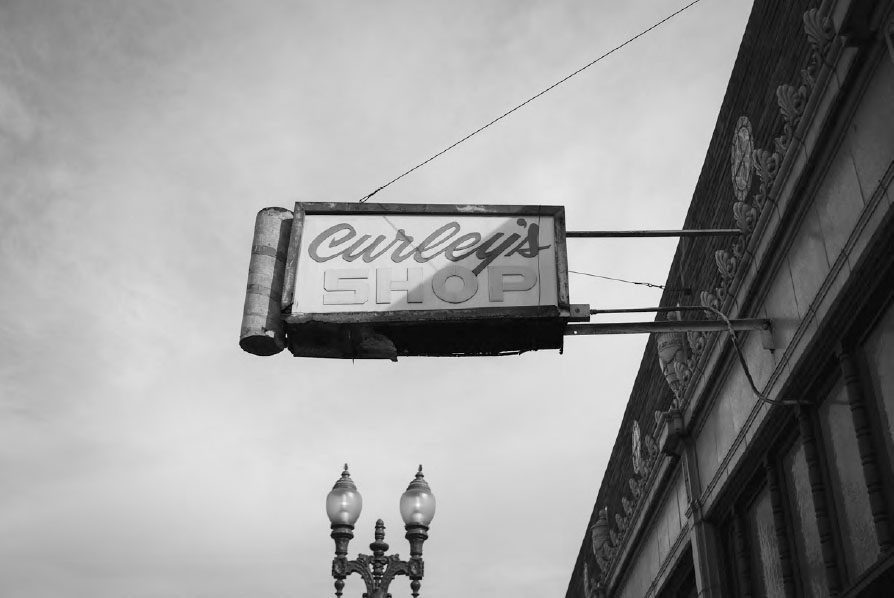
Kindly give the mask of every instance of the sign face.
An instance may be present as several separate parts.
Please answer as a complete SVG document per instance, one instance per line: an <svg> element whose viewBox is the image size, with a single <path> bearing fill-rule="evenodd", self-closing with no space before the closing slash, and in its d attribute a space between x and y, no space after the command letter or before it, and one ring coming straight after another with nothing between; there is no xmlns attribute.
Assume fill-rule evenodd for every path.
<svg viewBox="0 0 894 598"><path fill-rule="evenodd" d="M294 311L314 313L463 309L552 305L557 305L555 250L552 218L535 220L520 217L382 216L307 216L303 228Z"/></svg>
<svg viewBox="0 0 894 598"><path fill-rule="evenodd" d="M292 308L292 316L311 315L323 321L349 321L340 315L362 320L365 313L379 320L417 319L429 311L457 317L486 317L490 313L510 318L515 312L528 318L538 313L556 316L567 301L567 276L559 270L564 267L564 222L562 208L481 206L424 206L428 213L412 213L414 206L392 204L378 207L353 204L297 204L296 215L302 210L303 217L296 251ZM350 211L335 210L336 205ZM334 206L330 211L319 206Z"/></svg>

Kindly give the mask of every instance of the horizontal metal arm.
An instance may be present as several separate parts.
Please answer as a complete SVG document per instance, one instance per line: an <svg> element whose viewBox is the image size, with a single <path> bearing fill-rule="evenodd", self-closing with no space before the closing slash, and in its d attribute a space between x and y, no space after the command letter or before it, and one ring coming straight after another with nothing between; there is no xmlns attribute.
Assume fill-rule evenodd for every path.
<svg viewBox="0 0 894 598"><path fill-rule="evenodd" d="M671 313L689 311L709 311L709 309L703 306L674 306L670 307L651 307L629 308L617 308L603 309L599 308L587 309L590 315L625 313Z"/></svg>
<svg viewBox="0 0 894 598"><path fill-rule="evenodd" d="M628 231L566 231L565 238L620 238L643 237L699 237L722 236L737 236L742 234L742 231L738 229L715 229L693 230L650 230Z"/></svg>
<svg viewBox="0 0 894 598"><path fill-rule="evenodd" d="M703 332L718 331L729 331L727 322L711 320L683 320L681 321L625 322L609 323L593 323L567 324L564 332L565 336L584 335L677 332L699 331ZM752 330L769 330L772 322L768 319L730 319L729 323L733 330L737 331Z"/></svg>

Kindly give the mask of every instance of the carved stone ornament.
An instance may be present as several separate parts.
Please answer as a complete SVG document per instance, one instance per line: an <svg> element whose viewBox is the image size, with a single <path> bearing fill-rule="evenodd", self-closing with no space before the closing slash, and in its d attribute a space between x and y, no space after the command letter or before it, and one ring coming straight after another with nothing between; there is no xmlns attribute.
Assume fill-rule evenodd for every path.
<svg viewBox="0 0 894 598"><path fill-rule="evenodd" d="M829 54L836 36L832 21L815 7L803 13L804 30L811 48L808 64L800 72L800 82L779 84L776 90L778 108L783 119L783 129L780 135L774 137L772 149L755 148L751 123L742 115L737 121L731 148L731 172L736 201L732 205L733 219L743 234L727 249L716 250L714 256L720 277L712 291L704 290L699 293L701 305L722 311L728 300L731 284L744 263L750 238L768 202L772 197L778 174L813 93L819 73L823 65L831 65ZM705 345L706 334L690 332L688 338L691 351L685 362L687 368L680 366L674 370L675 392L678 398L695 371ZM752 167L760 181L758 192L749 198ZM706 310L706 318L715 319L716 315Z"/></svg>
<svg viewBox="0 0 894 598"><path fill-rule="evenodd" d="M756 170L761 182L759 191L754 198L755 204L759 210L763 210L776 177L781 160L779 153L761 149L756 149L754 155L754 162Z"/></svg>
<svg viewBox="0 0 894 598"><path fill-rule="evenodd" d="M707 291L702 291L700 294L700 305L707 307L711 307L715 309L719 309L720 305L720 301L716 295ZM709 310L705 310L706 316L712 319L716 317L714 313Z"/></svg>
<svg viewBox="0 0 894 598"><path fill-rule="evenodd" d="M725 282L722 278L720 286L719 286L714 289L714 292L717 298L718 304L720 306L724 305L725 302L728 295L727 289L725 285Z"/></svg>
<svg viewBox="0 0 894 598"><path fill-rule="evenodd" d="M689 359L685 362L674 362L674 368L680 389L680 394L682 395L690 380L692 375L692 370L689 363Z"/></svg>
<svg viewBox="0 0 894 598"><path fill-rule="evenodd" d="M601 550L606 559L610 562L614 557L616 553L617 549L617 545L610 541L604 544ZM613 538L617 539L616 534ZM611 538L611 531L610 536Z"/></svg>
<svg viewBox="0 0 894 598"><path fill-rule="evenodd" d="M653 461L659 456L659 451L657 443L655 439L650 435L646 435L644 443L648 453L650 461Z"/></svg>
<svg viewBox="0 0 894 598"><path fill-rule="evenodd" d="M807 99L807 91L805 85L797 86L786 84L782 84L777 89L776 93L779 107L785 121L792 126L796 126L806 107Z"/></svg>
<svg viewBox="0 0 894 598"><path fill-rule="evenodd" d="M687 374L683 382L684 386L688 386L689 382L693 378L700 356L704 351L707 341L707 333L700 331L689 331L686 334L690 350L690 354L687 360ZM671 407L674 408L679 408L679 401Z"/></svg>
<svg viewBox="0 0 894 598"><path fill-rule="evenodd" d="M677 365L687 366L689 351L684 332L663 332L655 335L657 351L661 370L669 386L677 398L681 397L684 389L684 384L681 379L681 374L685 374L687 370ZM671 312L667 316L668 320L678 321L682 318L679 313Z"/></svg>
<svg viewBox="0 0 894 598"><path fill-rule="evenodd" d="M603 576L608 570L610 565L610 559L608 558L603 550L599 550L595 555L596 564Z"/></svg>
<svg viewBox="0 0 894 598"><path fill-rule="evenodd" d="M631 434L632 448L633 471L639 475L642 461L641 451L640 428L638 423L635 419L633 422Z"/></svg>
<svg viewBox="0 0 894 598"><path fill-rule="evenodd" d="M623 537L624 532L626 532L628 525L628 518L622 517L619 513L615 513L615 520L618 530Z"/></svg>
<svg viewBox="0 0 894 598"><path fill-rule="evenodd" d="M622 507L626 515L629 517L632 515L634 508L632 500L631 502L626 496L621 499Z"/></svg>
<svg viewBox="0 0 894 598"><path fill-rule="evenodd" d="M784 121L783 134L773 140L780 155L784 156L790 146L796 128L806 107L809 91L806 85L795 86L787 84L778 85L776 93L778 104Z"/></svg>
<svg viewBox="0 0 894 598"><path fill-rule="evenodd" d="M731 253L723 249L715 251L715 260L717 267L722 279L727 280L732 279L736 272L738 261Z"/></svg>
<svg viewBox="0 0 894 598"><path fill-rule="evenodd" d="M738 228L745 234L749 234L753 231L759 214L757 209L752 205L744 201L736 201L733 206L734 219Z"/></svg>
<svg viewBox="0 0 894 598"><path fill-rule="evenodd" d="M831 20L827 17L820 17L818 8L811 8L805 12L802 18L806 34L809 42L814 52L821 55L824 55L835 36L834 29Z"/></svg>
<svg viewBox="0 0 894 598"><path fill-rule="evenodd" d="M608 572L612 556L608 550L609 546L610 533L607 508L603 508L599 512L597 519L591 530L591 546L593 554L601 576L603 576Z"/></svg>
<svg viewBox="0 0 894 598"><path fill-rule="evenodd" d="M744 234L736 240L733 244L731 248L732 254L738 262L741 262L744 258L746 251L746 247L751 234Z"/></svg>
<svg viewBox="0 0 894 598"><path fill-rule="evenodd" d="M751 124L747 116L741 116L737 122L731 149L731 172L734 191L738 201L744 201L750 191L752 179L753 165L753 152L754 148Z"/></svg>
<svg viewBox="0 0 894 598"><path fill-rule="evenodd" d="M639 484L632 478L628 478L628 485L630 489L634 499L634 501L638 501L641 495L641 488Z"/></svg>
<svg viewBox="0 0 894 598"><path fill-rule="evenodd" d="M812 88L815 84L816 77L831 43L835 36L833 25L828 17L820 17L818 9L812 8L804 13L803 18L805 32L812 50L810 59L807 66L802 72L802 80Z"/></svg>
<svg viewBox="0 0 894 598"><path fill-rule="evenodd" d="M595 584L591 583L591 578L589 572L587 563L585 561L583 568L583 580L584 598L599 598L601 594L599 580L597 579Z"/></svg>
<svg viewBox="0 0 894 598"><path fill-rule="evenodd" d="M707 340L707 335L702 331L687 331L687 337L691 350L694 355L700 355L704 350Z"/></svg>
<svg viewBox="0 0 894 598"><path fill-rule="evenodd" d="M651 470L652 460L647 458L645 458L643 468L642 477L636 480L636 485L637 484L640 490L639 495L644 494L646 487L649 474ZM637 500L640 496L636 496Z"/></svg>

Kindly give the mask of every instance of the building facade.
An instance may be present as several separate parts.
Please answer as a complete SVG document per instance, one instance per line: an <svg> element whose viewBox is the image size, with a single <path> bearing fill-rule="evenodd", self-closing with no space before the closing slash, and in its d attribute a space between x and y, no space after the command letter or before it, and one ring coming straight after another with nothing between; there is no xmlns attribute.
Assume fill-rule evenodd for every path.
<svg viewBox="0 0 894 598"><path fill-rule="evenodd" d="M741 236L680 240L661 305L681 308L668 318L768 318L770 331L658 334L649 340L568 586L567 598L894 596L894 188L894 3L889 0L755 0L684 228L691 229L739 228Z"/></svg>

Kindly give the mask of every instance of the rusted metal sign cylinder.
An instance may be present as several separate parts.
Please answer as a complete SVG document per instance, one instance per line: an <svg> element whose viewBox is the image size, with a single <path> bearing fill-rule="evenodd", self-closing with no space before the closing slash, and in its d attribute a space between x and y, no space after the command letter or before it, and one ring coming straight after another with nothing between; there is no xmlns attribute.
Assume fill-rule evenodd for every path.
<svg viewBox="0 0 894 598"><path fill-rule="evenodd" d="M240 346L246 351L256 355L267 356L279 353L285 348L285 336L281 314L281 298L293 213L283 208L274 207L261 210L256 219L240 337Z"/></svg>

